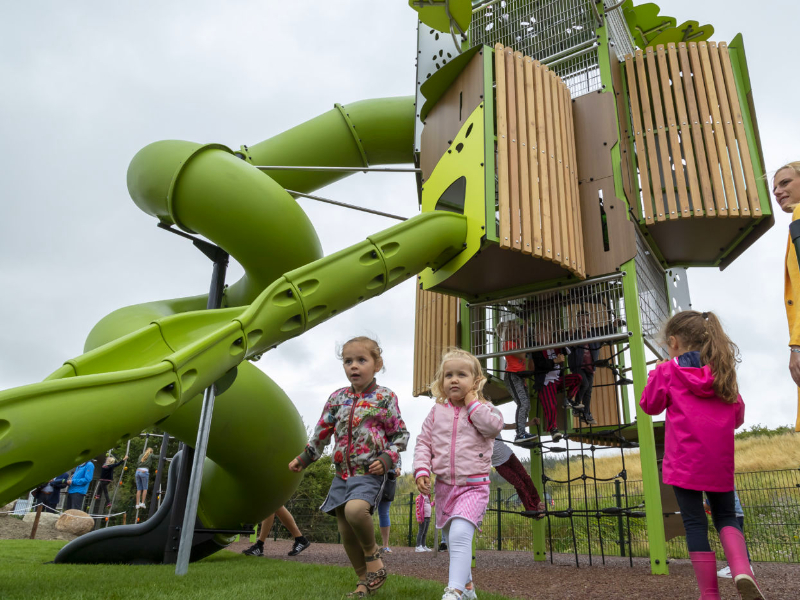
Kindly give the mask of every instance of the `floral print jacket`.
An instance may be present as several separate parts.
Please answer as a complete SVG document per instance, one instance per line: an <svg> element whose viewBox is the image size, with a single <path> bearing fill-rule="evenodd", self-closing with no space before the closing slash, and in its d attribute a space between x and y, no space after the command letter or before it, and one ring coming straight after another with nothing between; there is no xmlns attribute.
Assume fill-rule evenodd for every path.
<svg viewBox="0 0 800 600"><path fill-rule="evenodd" d="M297 458L304 468L321 457L324 448L334 439L333 460L338 475L344 479L354 476L368 474L370 464L377 459L383 463L386 473L397 465L400 458L399 453L406 449L410 435L400 413L397 396L390 389L380 386L374 381L361 393L356 393L351 386L337 390L328 399L306 449Z"/></svg>

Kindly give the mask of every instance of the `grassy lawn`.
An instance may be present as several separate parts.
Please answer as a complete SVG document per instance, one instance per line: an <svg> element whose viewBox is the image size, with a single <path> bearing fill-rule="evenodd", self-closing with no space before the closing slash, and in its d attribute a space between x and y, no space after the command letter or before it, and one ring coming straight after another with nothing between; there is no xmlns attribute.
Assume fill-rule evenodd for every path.
<svg viewBox="0 0 800 600"><path fill-rule="evenodd" d="M129 600L133 598L183 599L248 600L328 600L341 598L354 587L354 576L351 570L339 567L306 564L267 559L254 559L230 552L222 551L198 563L190 564L188 576L180 577L174 576L174 566L57 565L44 563L52 559L64 542L20 540L0 541L0 597L4 600L37 598L95 600ZM392 576L374 598L397 599L439 599L443 588L441 583L400 576ZM509 600L505 597L481 592L481 600Z"/></svg>

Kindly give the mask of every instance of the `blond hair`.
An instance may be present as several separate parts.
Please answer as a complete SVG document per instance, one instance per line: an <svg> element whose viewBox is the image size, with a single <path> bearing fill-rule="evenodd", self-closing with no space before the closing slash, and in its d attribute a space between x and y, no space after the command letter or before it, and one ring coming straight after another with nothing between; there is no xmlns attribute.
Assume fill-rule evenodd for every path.
<svg viewBox="0 0 800 600"><path fill-rule="evenodd" d="M714 376L713 389L717 396L729 403L735 403L739 394L735 367L740 361L738 347L725 333L719 320L713 312L701 312L689 310L678 313L667 322L664 329L665 337L674 336L687 351L699 351L701 365L709 365Z"/></svg>
<svg viewBox="0 0 800 600"><path fill-rule="evenodd" d="M337 353L338 358L342 361L344 349L349 345L355 343L359 343L364 344L373 359L378 370L381 371L384 369L384 362L382 356L382 349L376 340L366 336L357 336L350 339L343 344Z"/></svg>
<svg viewBox="0 0 800 600"><path fill-rule="evenodd" d="M464 360L469 364L475 381L475 392L479 401L483 402L487 401L482 391L487 381L480 363L476 357L468 351L455 347L451 347L444 350L441 359L440 363L430 387L432 395L437 403L444 404L447 398L443 388L444 378L444 365L447 361L454 360Z"/></svg>
<svg viewBox="0 0 800 600"><path fill-rule="evenodd" d="M787 163L777 169L773 177L773 191L775 186L775 179L777 178L777 174L782 170L787 169L792 170L796 175L800 176L800 161L793 161L788 163ZM793 209L800 205L797 203L789 204L788 207Z"/></svg>
<svg viewBox="0 0 800 600"><path fill-rule="evenodd" d="M152 447L148 447L143 453L141 457L140 462L144 462L153 452L153 451Z"/></svg>

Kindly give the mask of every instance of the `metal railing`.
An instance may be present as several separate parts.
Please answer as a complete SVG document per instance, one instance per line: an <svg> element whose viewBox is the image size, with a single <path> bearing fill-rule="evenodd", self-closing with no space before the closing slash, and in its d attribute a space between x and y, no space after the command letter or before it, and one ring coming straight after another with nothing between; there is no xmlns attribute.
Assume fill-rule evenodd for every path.
<svg viewBox="0 0 800 600"><path fill-rule="evenodd" d="M514 352L525 352L574 345L591 341L609 341L628 338L628 333L624 330L625 314L622 280L624 272L526 295L469 305L470 312L471 352L481 359L508 354L508 347L504 348L504 342L513 342Z"/></svg>

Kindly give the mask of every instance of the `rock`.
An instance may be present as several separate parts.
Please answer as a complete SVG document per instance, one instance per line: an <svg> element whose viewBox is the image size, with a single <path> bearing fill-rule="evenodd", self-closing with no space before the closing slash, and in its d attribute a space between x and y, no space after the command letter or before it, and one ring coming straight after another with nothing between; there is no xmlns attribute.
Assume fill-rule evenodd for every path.
<svg viewBox="0 0 800 600"><path fill-rule="evenodd" d="M42 511L40 518L39 525L40 528L46 525L49 526L53 526L59 519L59 515L54 513L46 512ZM32 524L34 522L36 514L35 512L30 512L25 514L23 518L23 522L30 523Z"/></svg>
<svg viewBox="0 0 800 600"><path fill-rule="evenodd" d="M86 513L82 511L74 509L70 509L62 514L55 524L56 530L69 533L78 536L85 534L92 530L94 526L94 519Z"/></svg>
<svg viewBox="0 0 800 600"><path fill-rule="evenodd" d="M7 504L1 508L0 509L0 518L5 517L6 517L13 511L16 500Z"/></svg>

